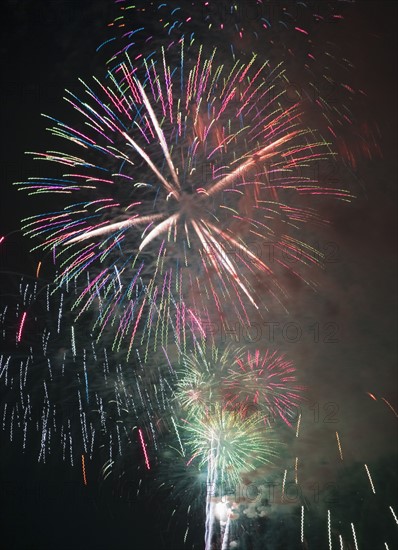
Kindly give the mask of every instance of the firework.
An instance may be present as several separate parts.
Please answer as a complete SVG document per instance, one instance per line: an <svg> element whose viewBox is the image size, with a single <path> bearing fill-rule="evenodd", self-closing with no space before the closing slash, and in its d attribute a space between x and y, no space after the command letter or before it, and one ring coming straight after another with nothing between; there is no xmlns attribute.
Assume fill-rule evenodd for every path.
<svg viewBox="0 0 398 550"><path fill-rule="evenodd" d="M377 130L363 120L359 112L365 95L352 78L353 66L336 41L336 29L344 33L347 16L352 8L348 2L322 2L315 5L293 0L273 2L266 0L257 0L230 2L194 1L187 3L175 1L134 2L117 2L118 13L109 25L111 36L98 48L107 52L107 62L112 71L117 71L127 51L132 59L141 59L143 53L170 46L184 38L187 44L197 41L208 44L210 49L216 43L225 57L231 54L250 56L254 50L276 65L284 58L288 81L285 85L288 96L293 103L299 97L307 115L318 128L331 140L345 162L355 167L359 157L368 158L379 153L377 142ZM342 163L337 169L331 164L323 167L324 175L331 179L345 175L346 169ZM362 135L366 133L366 146L357 136L359 124Z"/></svg>
<svg viewBox="0 0 398 550"><path fill-rule="evenodd" d="M228 410L216 403L211 414L188 421L182 426L187 434L192 460L198 460L201 466L206 464L211 472L211 479L215 487L218 483L223 487L232 485L240 480L242 472L256 469L259 465L269 463L277 455L275 438L269 437L261 415L257 414L247 415L244 410Z"/></svg>
<svg viewBox="0 0 398 550"><path fill-rule="evenodd" d="M286 406L288 396L293 399L291 403L297 403L300 397L299 390L303 389L295 385L296 379L293 366L281 356L268 352L262 355L258 349L253 354L228 346L221 352L214 346L207 355L206 350L197 345L196 352L182 358L183 370L179 373L176 384L175 401L177 410L181 411L184 430L191 434L194 447L192 457L202 456L201 464L208 460L208 453L200 448L206 448L204 441L210 441L214 437L216 448L220 440L226 443L226 450L221 453L219 461L221 470L232 473L227 478L231 481L238 479L239 473L244 467L243 455L250 456L248 449L241 452L241 457L233 458L233 449L236 448L238 454L239 444L245 441L244 429L248 429L253 434L261 418L263 425L260 431L264 434L269 430L268 418L277 409L282 419L286 420L287 413L282 411L282 404ZM239 433L242 427L241 440L237 434L237 445L227 443L228 438L233 439L233 432ZM249 395L253 401L253 407L248 406L247 399ZM253 444L261 442L261 438L253 438ZM259 450L257 454L261 462L262 454ZM245 440L251 446L249 435ZM263 402L258 398L261 391ZM247 467L251 468L249 459ZM243 377L239 371L244 371Z"/></svg>
<svg viewBox="0 0 398 550"><path fill-rule="evenodd" d="M218 348L213 347L209 353L206 353L206 349L198 345L195 349L196 353L188 355L184 355L181 360L183 368L179 376L177 384L176 399L179 406L185 411L189 418L210 414L215 403L227 407L228 399L224 382L225 376L228 376L228 368L234 360L234 355L231 347L227 348L221 353Z"/></svg>
<svg viewBox="0 0 398 550"><path fill-rule="evenodd" d="M343 19L344 5L325 2L311 10L312 6L293 0L275 3L261 0L231 1L216 1L194 0L187 4L173 0L168 2L154 1L148 2L144 0L133 2L127 1L117 2L118 10L116 17L108 25L113 35L100 48L110 43L121 49L111 61L124 51L153 47L185 37L202 41L207 38L210 44L219 43L221 35L227 48L239 50L250 50L257 46L259 40L265 41L269 49L274 48L282 42L284 38L293 32L304 41L307 41L310 30L314 23L337 21Z"/></svg>
<svg viewBox="0 0 398 550"><path fill-rule="evenodd" d="M282 419L287 425L291 426L291 419L298 420L299 404L303 397L302 395L304 388L297 385L294 365L284 357L276 352L267 351L263 354L257 349L254 353L248 352L239 354L235 360L235 368L230 370L230 377L225 380L230 404L239 403L241 407L256 408L264 413L267 417L269 422L273 422L278 418Z"/></svg>
<svg viewBox="0 0 398 550"><path fill-rule="evenodd" d="M57 273L54 283L21 281L16 306L8 304L2 311L3 352L0 358L0 379L7 397L2 411L3 427L12 441L20 431L24 451L33 441L40 462L55 454L80 467L83 486L90 485L93 454L102 453L104 481L120 466L123 470L129 455L141 481L156 483L159 471L168 471L161 486L187 505L188 515L205 505L205 549L237 546L315 548L378 546L381 534L365 536L362 501L372 517L382 507L387 517L382 526L385 548L392 547L397 513L394 496L382 483L393 477L391 464L370 460L349 466L345 426L334 427L325 449L317 433L313 443L325 453L319 463L311 462L314 452L301 437L308 424L297 411L303 397L292 362L282 352L264 349L219 347L205 329L215 320L227 328L236 320L245 327L255 315L265 318L275 301L289 305L289 296L281 281L286 270L312 287L308 267L322 265L322 255L306 239L313 228L324 223L325 198L352 199L344 184L336 181L335 145L354 166L357 155L342 138L355 119L354 110L363 93L342 76L352 66L315 32L311 21L340 20L340 14L324 2L321 15L299 2L280 3L271 14L271 2L118 2L122 15L111 24L112 40L99 49L109 52L107 75L82 86L82 92L67 92L66 99L81 125L73 126L50 117L53 136L63 142L62 150L33 154L66 172L56 178L37 177L17 185L34 195L51 194L57 208L25 220L24 232L38 241L37 249L51 257ZM302 491L302 478L314 481L314 463L323 485L311 484L311 498ZM237 497L237 485L256 486L259 498ZM281 496L277 504L265 495L264 486L275 481ZM364 146L371 155L372 133L364 132ZM328 482L338 477L345 491ZM339 475L333 460L346 468ZM286 452L288 435L296 440ZM337 64L344 66L341 74L334 71ZM318 174L322 164L330 173ZM382 397L390 412L394 406ZM325 465L336 469L331 476ZM51 270L43 260L43 272Z"/></svg>
<svg viewBox="0 0 398 550"><path fill-rule="evenodd" d="M83 454L92 459L95 451L101 448L110 461L124 453L126 448L139 447L146 451L148 444L142 445L143 440L149 442L150 452L156 452L161 433L166 429L160 419L170 408L172 376L164 361L152 369L143 369L139 354L127 365L122 358L109 352L106 348L95 343L84 329L86 321L83 317L75 324L68 308L75 298L74 289L59 291L52 284L23 278L20 282L18 292L3 309L1 317L2 335L2 353L0 357L0 377L5 397L2 408L3 430L8 432L11 440L17 440L21 433L23 449L31 446L35 451L39 440L38 460L45 462L50 454L60 456L74 465Z"/></svg>
<svg viewBox="0 0 398 550"><path fill-rule="evenodd" d="M182 359L184 369L180 374L177 384L176 401L184 415L180 424L183 455L190 455L187 466L201 469L205 468L207 473L206 523L205 546L208 550L212 544L216 520L216 508L229 493L235 493L245 473L256 470L262 465L271 463L280 453L275 436L270 430L269 419L275 408L286 423L287 413L281 409L287 404L284 397L298 399L297 387L288 388L295 379L292 366L276 355L268 353L259 361L260 351L246 355L243 351L227 346L221 354L214 346L209 353L197 345L196 352ZM226 520L221 522L221 548L227 548L230 528L230 514L226 512ZM258 398L260 392L264 400ZM248 403L248 395L253 402ZM278 382L273 380L273 376L277 378Z"/></svg>
<svg viewBox="0 0 398 550"><path fill-rule="evenodd" d="M243 472L256 469L262 464L270 463L278 454L276 447L276 441L266 433L262 416L257 414L247 415L245 410L226 410L222 405L215 403L210 414L187 422L184 427L191 455L189 462L198 460L200 468L206 465L207 471L206 526L205 541L206 550L211 549L215 518L214 507L215 509L216 496L222 497L230 491L232 486L237 484L240 480Z"/></svg>
<svg viewBox="0 0 398 550"><path fill-rule="evenodd" d="M8 350L1 356L1 379L8 396L2 410L3 430L8 431L12 441L21 433L23 450L39 447L37 453L38 461L46 462L52 454L81 467L83 485L89 485L94 454L100 452L104 464L103 475L106 481L126 453L133 453L141 471L157 471L164 464L168 465L168 476L177 498L190 482L202 488L189 505L200 504L200 496L206 500L206 539L208 548L216 529L220 529L225 543L229 537L230 525L217 521L216 505L246 473L273 461L279 453L276 437L264 422L264 415L230 403L227 393L217 391L217 385L228 387L224 380L239 353L228 348L221 353L215 350L206 358L205 350L198 345L195 352L179 361L184 368L180 372L176 364L181 353L172 359L173 366L164 358L164 367L156 369L142 366L138 355L134 364L128 363L95 344L82 329L84 317L74 324L68 309L76 289L62 290L41 281L21 279L15 306L7 306L2 314L3 334ZM202 381L207 387L201 406L195 405L195 396L190 401L191 387L198 376L194 374L195 361L191 360L191 369L187 364L197 353L196 370L202 365ZM173 457L178 451L178 460L170 458L171 450Z"/></svg>
<svg viewBox="0 0 398 550"><path fill-rule="evenodd" d="M178 402L191 418L201 414L210 414L215 403L220 404L227 410L239 409L242 414L245 409L248 415L254 412L262 414L266 423L270 424L280 419L291 427L290 419L297 420L299 404L303 397L303 387L298 385L294 365L282 355L266 350L263 354L260 350L248 351L244 348L238 348L228 345L221 351L214 346L209 350L200 346L195 347L195 353L182 357L183 370L179 375L176 396Z"/></svg>
<svg viewBox="0 0 398 550"><path fill-rule="evenodd" d="M350 194L347 190L322 185L312 173L311 166L330 156L329 147L302 123L298 105L283 105L284 92L277 87L284 77L282 68L270 69L267 62L260 64L254 55L248 63L237 61L230 66L218 63L216 51L207 59L199 46L195 58L185 60L183 43L178 48L181 66L168 66L168 52L148 58L138 67L128 60L118 68L118 76L109 74L105 85L96 79L94 87L85 86L85 100L69 92L67 100L84 119L84 126L76 130L58 121L51 132L77 147L79 153L47 152L34 157L68 167L68 172L60 179L34 178L18 185L33 194L49 193L67 195L69 204L62 210L25 219L24 233L44 241L37 247L53 254L59 270L56 283L60 288L76 280L81 291L73 307L77 315L87 311L96 311L95 329L98 340L108 326L114 331L113 350L127 349L127 355L147 337L147 353L150 340L167 346L172 334L181 346L186 324L203 332L202 319L225 315L225 304L230 302L238 319L247 321L250 308L266 308L264 301L265 287L269 287L269 296L279 296L282 292L273 272L281 266L289 268L288 257L309 265L321 262L320 253L299 240L299 228L304 222L322 223L314 208L321 197L327 195L348 201ZM264 253L270 246L280 253L274 261L268 261ZM302 276L296 265L292 272ZM255 290L261 284L261 294Z"/></svg>

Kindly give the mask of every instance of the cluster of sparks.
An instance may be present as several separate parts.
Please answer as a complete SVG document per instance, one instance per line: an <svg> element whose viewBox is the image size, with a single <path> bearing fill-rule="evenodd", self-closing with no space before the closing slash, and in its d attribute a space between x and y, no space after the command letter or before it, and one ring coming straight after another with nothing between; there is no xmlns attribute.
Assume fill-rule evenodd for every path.
<svg viewBox="0 0 398 550"><path fill-rule="evenodd" d="M99 47L102 48L109 43L116 46L116 52L111 59L111 62L127 50L133 50L144 43L153 45L160 35L163 41L177 39L182 36L203 39L204 34L212 38L212 42L219 42L220 32L225 38L229 48L238 47L243 48L254 41L265 40L275 47L278 36L289 30L308 40L310 33L310 22L337 21L343 19L341 4L336 11L336 4L327 2L317 5L313 11L310 4L294 0L282 1L276 3L265 0L248 0L226 1L192 0L186 4L173 0L167 2L138 0L133 3L129 0L117 1L118 13L109 24L109 28L113 31L113 35ZM144 19L151 21L151 32L139 23Z"/></svg>
<svg viewBox="0 0 398 550"><path fill-rule="evenodd" d="M54 135L71 142L80 150L80 156L59 152L36 153L36 158L66 166L69 170L61 179L35 178L18 185L32 194L68 194L71 203L61 211L43 214L24 221L24 234L45 240L37 247L52 254L60 269L56 282L60 288L77 279L82 289L73 306L77 317L88 310L98 313L94 328L98 340L106 329L114 334L112 348L118 351L123 347L129 356L139 336L166 346L172 330L180 346L185 323L197 324L196 331L203 331L203 321L225 318L226 303L232 305L233 313L241 323L249 323L250 308L266 309L264 298L255 288L255 282L265 283L277 301L284 293L274 272L278 268L288 268L299 277L303 277L294 262L306 265L322 263L322 254L296 237L299 227L306 222L317 224L324 222L316 213L316 200L324 196L350 201L350 193L346 189L322 184L311 167L333 156L328 144L301 123L299 104L284 105L284 93L278 86L284 79L283 67L270 68L268 62L258 63L255 54L248 63L235 60L231 65L218 63L216 50L207 59L199 46L192 61L184 59L184 41L172 51L149 57L138 67L127 57L114 74L109 72L106 86L97 80L93 88L85 85L86 100L69 93L68 101L84 120L83 131L58 122L51 130ZM172 68L166 60L175 54L181 65ZM269 261L264 252L273 247L273 260Z"/></svg>
<svg viewBox="0 0 398 550"><path fill-rule="evenodd" d="M164 356L149 368L137 357L133 367L121 357L116 358L85 338L80 337L83 324L71 325L68 319L68 304L74 300L66 293L55 292L52 285L41 288L38 282L27 283L21 280L18 303L14 308L9 304L2 313L4 348L15 346L15 352L3 353L0 362L0 375L8 394L2 413L3 430L9 430L10 440L17 440L21 431L24 450L39 441L38 460L45 462L53 455L59 453L73 465L81 464L83 485L90 484L90 462L97 447L108 449L103 459L107 461L106 478L118 457L137 448L142 454L142 469L152 472L164 463L163 455L171 445L178 453L168 471L168 483L176 484L179 495L196 490L207 500L206 543L209 548L217 533L217 506L227 494L235 494L243 476L263 476L270 464L279 462L280 453L284 451L278 436L277 415L281 423L295 426L297 438L305 428L296 413L302 404L302 389L297 383L294 367L283 355L229 346L221 350L196 344L191 354L180 353L180 359ZM349 524L350 530L337 531L338 512L328 509L327 520L330 549L338 540L343 547L354 540L355 523ZM292 466L280 478L281 502L288 502L287 493L300 482L301 459L297 455ZM239 498L229 512L225 525L221 524L223 543L234 531ZM378 499L379 489L370 464L363 464L363 484L368 483L370 493ZM312 512L302 505L300 540L307 541ZM336 459L344 464L344 436L336 431ZM398 415L386 399L369 394L372 403L380 402L388 411ZM388 517L396 522L396 510L390 505ZM33 325L39 334L30 332Z"/></svg>
<svg viewBox="0 0 398 550"><path fill-rule="evenodd" d="M197 343L194 355L182 356L181 364L186 368L180 372L174 369L166 355L158 363L157 373L141 363L138 350L134 368L121 357L116 358L82 335L83 321L71 324L68 318L68 306L73 300L73 291L61 292L52 285L41 285L38 281L28 282L21 280L14 304L7 304L2 313L4 348L16 349L1 355L0 362L0 375L7 393L2 415L3 430L8 430L12 441L22 431L22 448L27 448L39 439L38 460L44 462L60 452L63 460L69 460L72 466L81 462L83 484L88 485L87 459L91 460L97 447L108 448L106 461L109 466L135 444L141 448L146 471L152 469L151 463L169 444L166 436L175 433L186 468L195 471L207 470L206 487L214 487L213 495L207 494L211 516L207 538L209 548L214 525L214 498L239 481L242 472L253 470L260 465L270 463L278 454L277 440L267 425L267 409L253 412L244 404L232 403L232 392L227 382L232 381L236 392L238 380L231 367L244 358L242 350L228 349L221 353L216 350L209 354ZM212 374L221 379L223 371L231 371L225 378L226 402L213 394L218 390ZM193 391L206 393L206 401L194 408L187 405L196 400ZM249 369L246 378L238 382L249 386L254 383ZM291 394L298 398L294 375L290 380ZM284 363L280 363L279 379L284 380ZM288 383L280 387L281 399L288 390Z"/></svg>
<svg viewBox="0 0 398 550"><path fill-rule="evenodd" d="M361 133L366 135L366 140L358 140L353 136L356 132L354 122L357 117L355 106L361 104L366 94L352 82L352 64L338 50L333 43L321 34L319 43L313 38L319 30L344 23L346 9L349 3L344 1L315 3L292 0L273 2L269 0L254 0L220 1L194 0L184 3L174 0L166 1L117 1L118 13L109 24L110 37L98 48L108 53L107 62L111 68L117 67L127 51L133 60L142 59L142 50L156 49L176 43L183 37L189 42L196 40L203 43L218 44L224 55L240 51L249 56L253 50L265 52L266 57L278 63L280 59L287 60L291 96L300 98L307 107L306 114L317 119L317 124L334 143L344 161L355 167L358 153L369 157L378 152L376 132L363 123ZM151 21L149 27L141 24L143 20Z"/></svg>
<svg viewBox="0 0 398 550"><path fill-rule="evenodd" d="M17 429L22 430L24 450L31 438L41 441L37 459L45 462L55 446L72 465L81 462L83 485L89 484L89 462L96 447L107 448L106 476L117 457L133 447L141 450L144 470L155 471L169 448L177 452L183 471L206 476L206 550L213 547L216 525L216 504L247 475L262 474L282 453L276 420L285 429L295 428L299 437L304 388L299 385L293 363L279 351L227 345L220 349L205 329L215 322L226 323L233 318L245 326L253 313L266 316L268 302L288 303L288 293L279 280L279 272L287 270L311 286L306 267L322 265L322 254L299 237L303 224L316 226L327 222L317 212L318 203L331 199L350 201L353 195L343 184L322 180L317 169L322 162L334 163L333 146L306 124L301 95L290 101L286 68L245 51L240 60L234 53L199 45L191 28L193 17L175 2L119 2L121 13L110 26L122 32L119 49L112 55L105 78L83 84L82 96L67 91L66 100L82 120L76 129L52 117L51 133L66 144L65 150L33 154L36 159L51 162L66 172L57 178L35 177L16 185L30 194L67 197L67 206L24 219L23 232L39 241L34 250L50 255L57 271L53 283L21 281L15 304L8 304L1 313L3 343L10 350L0 355L0 375L7 393L2 422L13 440ZM285 27L305 38L309 33L297 24L285 8L275 21L262 15L256 24L236 26L238 3L226 2L224 16L213 2L189 2L190 10L200 11L206 30L215 35L226 30L225 13L238 42L261 37L261 31ZM154 34L167 37L158 48L155 38L139 27L130 28L129 15L149 12L154 15ZM347 113L335 113L320 96L317 101L332 136L333 118L350 120ZM221 524L221 549L228 549L234 514L229 510ZM330 510L326 511L329 549L336 538ZM300 542L306 545L304 504L300 513ZM373 494L377 492L368 464L363 465ZM342 438L336 431L338 455L343 462ZM298 484L299 458L294 457L294 483ZM287 469L281 479L282 502L287 482ZM354 523L350 523L353 543L358 548ZM249 8L264 8L266 2L256 0ZM147 54L140 51L145 43L156 50Z"/></svg>

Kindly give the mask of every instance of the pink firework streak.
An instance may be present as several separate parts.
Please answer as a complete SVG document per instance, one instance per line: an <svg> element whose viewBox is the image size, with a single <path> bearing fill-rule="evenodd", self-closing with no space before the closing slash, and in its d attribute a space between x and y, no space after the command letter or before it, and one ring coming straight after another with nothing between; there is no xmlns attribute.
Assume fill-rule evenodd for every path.
<svg viewBox="0 0 398 550"><path fill-rule="evenodd" d="M21 321L20 323L17 337L17 341L20 342L22 337L22 334L26 318L27 314L27 312L25 311L22 316Z"/></svg>
<svg viewBox="0 0 398 550"><path fill-rule="evenodd" d="M146 467L149 471L150 470L150 466L148 454L146 449L146 445L143 436L142 431L140 428L138 431L139 433L140 441L144 456Z"/></svg>

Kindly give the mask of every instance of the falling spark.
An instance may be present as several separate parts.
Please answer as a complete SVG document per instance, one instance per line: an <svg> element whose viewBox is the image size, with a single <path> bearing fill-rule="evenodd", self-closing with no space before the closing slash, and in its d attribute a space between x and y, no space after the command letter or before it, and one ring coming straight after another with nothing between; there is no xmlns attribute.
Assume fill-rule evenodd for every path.
<svg viewBox="0 0 398 550"><path fill-rule="evenodd" d="M398 519L395 513L393 508L391 507L393 506L389 506L390 509L392 514L393 514L394 519L398 526Z"/></svg>
<svg viewBox="0 0 398 550"><path fill-rule="evenodd" d="M353 536L355 546L355 550L358 550L358 547L356 535L354 525L352 522L351 525Z"/></svg>
<svg viewBox="0 0 398 550"><path fill-rule="evenodd" d="M343 460L343 456L342 449L339 436L338 432L336 430L336 436L339 452L341 460Z"/></svg>
<svg viewBox="0 0 398 550"><path fill-rule="evenodd" d="M282 485L282 492L281 499L282 503L284 501L285 491L285 486L287 474L287 469L284 471L284 475Z"/></svg>
<svg viewBox="0 0 398 550"><path fill-rule="evenodd" d="M81 457L82 461L82 468L83 482L86 487L87 485L86 471L85 464L85 460L84 455L83 453Z"/></svg>
<svg viewBox="0 0 398 550"><path fill-rule="evenodd" d="M150 469L150 465L145 443L141 429L138 430L141 444L145 460L146 467L149 471Z"/></svg>
<svg viewBox="0 0 398 550"><path fill-rule="evenodd" d="M393 407L389 402L388 400L383 397L381 399L383 400L392 411L397 418L398 418L398 414Z"/></svg>
<svg viewBox="0 0 398 550"><path fill-rule="evenodd" d="M185 456L185 452L181 439L178 429L178 428L173 417L171 417L172 422L176 433L177 437L183 456Z"/></svg>
<svg viewBox="0 0 398 550"><path fill-rule="evenodd" d="M76 355L76 345L75 336L74 327L72 324L71 329L71 345L72 351L74 358Z"/></svg>
<svg viewBox="0 0 398 550"><path fill-rule="evenodd" d="M300 437L299 436L299 434L301 419L301 413L298 418L297 426L296 431L296 438Z"/></svg>
<svg viewBox="0 0 398 550"><path fill-rule="evenodd" d="M305 542L304 541L304 507L302 504L301 509L301 543Z"/></svg>
<svg viewBox="0 0 398 550"><path fill-rule="evenodd" d="M371 485L371 486L373 493L376 494L374 486L369 469L367 465L365 463L364 465Z"/></svg>
<svg viewBox="0 0 398 550"><path fill-rule="evenodd" d="M27 313L26 311L25 311L22 316L22 317L18 333L17 340L19 342L21 341L22 333L26 317Z"/></svg>
<svg viewBox="0 0 398 550"><path fill-rule="evenodd" d="M330 510L328 510L328 536L329 546L329 550L332 550L332 545L331 528L331 517Z"/></svg>

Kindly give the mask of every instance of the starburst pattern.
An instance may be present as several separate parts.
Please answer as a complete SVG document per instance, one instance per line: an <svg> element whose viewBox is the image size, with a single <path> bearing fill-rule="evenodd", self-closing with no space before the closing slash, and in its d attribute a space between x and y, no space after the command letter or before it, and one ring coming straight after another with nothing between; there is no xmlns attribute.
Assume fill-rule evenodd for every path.
<svg viewBox="0 0 398 550"><path fill-rule="evenodd" d="M52 193L69 196L69 204L62 210L33 217L25 221L24 233L45 240L39 247L54 254L59 268L58 287L77 280L82 289L74 307L77 314L92 309L98 313L94 328L99 339L106 326L114 329L113 349L126 348L129 356L138 333L157 343L167 344L171 332L180 343L182 327L188 322L201 330L199 317L216 310L221 317L228 301L240 320L248 319L248 308L260 309L263 299L255 289L256 285L268 286L270 295L278 297L283 292L273 273L274 266L252 245L269 246L305 264L321 262L320 253L298 239L299 227L305 222L322 223L314 208L319 197L326 196L349 200L349 191L324 185L315 178L310 166L331 155L329 147L300 121L299 105L283 106L283 92L275 94L275 86L284 78L282 66L274 69L252 57L251 62L217 63L216 51L206 59L199 46L195 58L185 60L183 42L179 47L181 64L174 68L167 63L169 52L149 57L138 67L128 60L119 66L118 75L109 74L107 86L97 80L93 88L85 85L86 100L69 93L67 100L83 117L84 129L75 129L58 121L51 132L78 147L81 156L59 151L34 156L68 167L68 172L60 179L35 178L19 186L33 194ZM283 257L278 257L274 265L290 268Z"/></svg>

